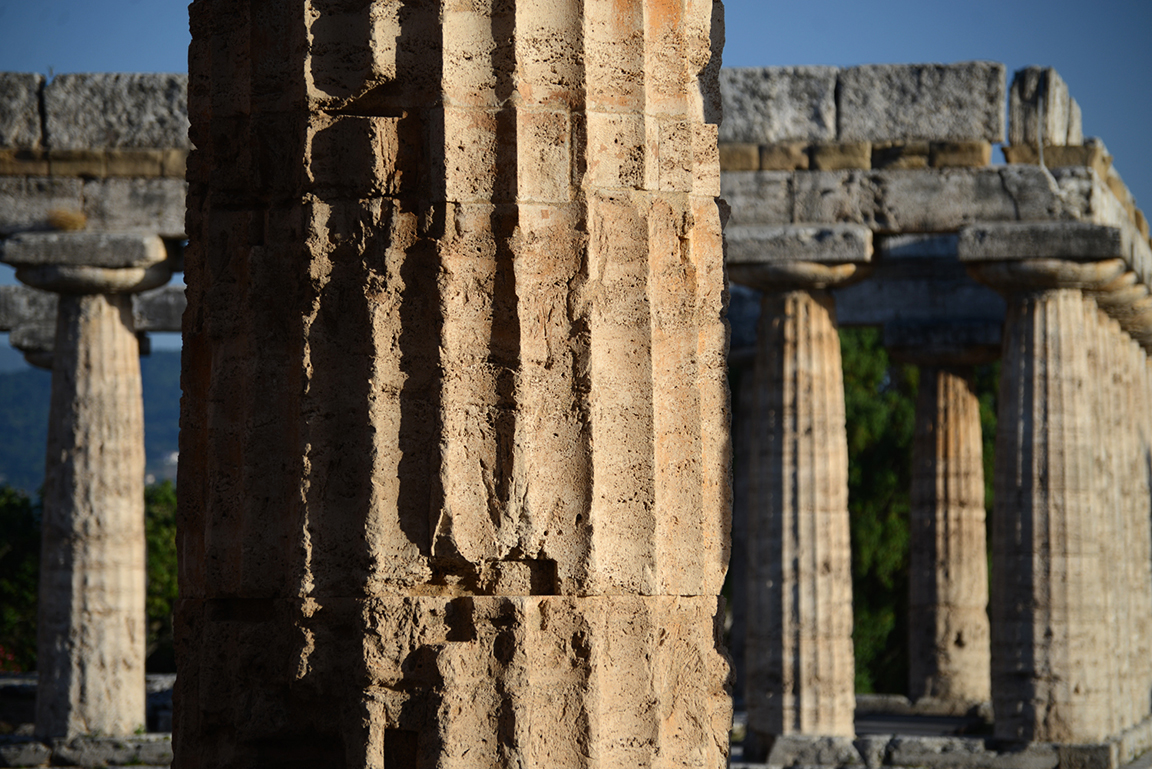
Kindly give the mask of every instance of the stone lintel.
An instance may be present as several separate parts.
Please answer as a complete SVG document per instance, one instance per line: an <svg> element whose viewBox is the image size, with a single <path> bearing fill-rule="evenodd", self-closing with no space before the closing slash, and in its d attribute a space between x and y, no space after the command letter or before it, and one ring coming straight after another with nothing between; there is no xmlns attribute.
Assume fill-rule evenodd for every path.
<svg viewBox="0 0 1152 769"><path fill-rule="evenodd" d="M1022 260L1041 258L1089 261L1128 257L1130 250L1124 233L1120 228L1083 222L1028 222L1024 223L991 223L972 225L961 229L957 248L959 259L963 262Z"/></svg>
<svg viewBox="0 0 1152 769"><path fill-rule="evenodd" d="M884 345L893 359L921 365L976 365L990 362L999 357L1002 338L1002 323L979 320L963 320L935 323L897 320L884 325L883 332Z"/></svg>
<svg viewBox="0 0 1152 769"><path fill-rule="evenodd" d="M37 321L54 324L57 302L55 294L19 285L0 286L0 332L10 331L19 326L30 322Z"/></svg>
<svg viewBox="0 0 1152 769"><path fill-rule="evenodd" d="M722 194L732 209L729 226L760 224L817 224L852 223L864 225L879 233L950 233L975 222L1055 221L1097 218L1097 210L1111 202L1118 217L1123 210L1102 183L1080 177L1055 185L1045 169L1025 164L999 167L847 170L833 171L770 171L725 173L722 178ZM1073 171L1091 173L1089 169L1070 169L1064 176Z"/></svg>
<svg viewBox="0 0 1152 769"><path fill-rule="evenodd" d="M726 230L728 264L757 264L800 261L820 263L866 263L872 260L872 231L863 225L838 224L831 225L735 226Z"/></svg>
<svg viewBox="0 0 1152 769"><path fill-rule="evenodd" d="M27 232L16 235L4 242L0 260L17 267L52 265L115 268L146 267L167 260L167 251L162 240L158 236L123 233L89 233Z"/></svg>

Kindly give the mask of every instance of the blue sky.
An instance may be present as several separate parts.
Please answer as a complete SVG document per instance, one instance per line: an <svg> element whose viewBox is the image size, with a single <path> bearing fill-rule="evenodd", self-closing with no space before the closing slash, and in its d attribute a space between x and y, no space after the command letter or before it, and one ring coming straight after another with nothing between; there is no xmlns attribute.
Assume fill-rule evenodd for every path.
<svg viewBox="0 0 1152 769"><path fill-rule="evenodd" d="M940 62L986 59L1004 62L1010 71L1033 63L1057 68L1082 108L1085 134L1102 137L1139 204L1152 210L1152 43L1152 0L1099 0L1089 3L1066 0L871 0L727 0L725 66L824 64L847 66L865 63ZM0 0L0 71L70 72L93 71L186 71L187 5L181 0ZM10 275L0 275L0 282L10 282Z"/></svg>

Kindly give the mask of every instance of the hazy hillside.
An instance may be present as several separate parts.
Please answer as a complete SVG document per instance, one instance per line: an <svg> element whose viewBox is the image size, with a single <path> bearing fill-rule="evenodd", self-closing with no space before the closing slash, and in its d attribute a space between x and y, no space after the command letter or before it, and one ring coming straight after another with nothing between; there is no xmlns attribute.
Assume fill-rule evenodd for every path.
<svg viewBox="0 0 1152 769"><path fill-rule="evenodd" d="M51 376L49 371L26 368L22 370L0 373L0 481L32 493L38 490L43 481ZM176 351L159 351L141 359L144 394L145 435L148 473L156 480L175 477L174 456L178 449L179 389L180 352Z"/></svg>

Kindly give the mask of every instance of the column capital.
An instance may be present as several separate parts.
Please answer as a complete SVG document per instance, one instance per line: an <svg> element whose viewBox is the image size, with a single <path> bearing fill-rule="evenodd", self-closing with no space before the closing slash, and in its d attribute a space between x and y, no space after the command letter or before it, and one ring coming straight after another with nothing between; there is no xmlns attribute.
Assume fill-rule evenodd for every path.
<svg viewBox="0 0 1152 769"><path fill-rule="evenodd" d="M21 233L6 241L0 259L16 268L17 279L32 287L63 294L133 293L161 286L171 278L172 268L164 242L158 236L130 233Z"/></svg>
<svg viewBox="0 0 1152 769"><path fill-rule="evenodd" d="M946 322L893 321L885 324L883 330L884 345L893 361L924 366L972 366L991 362L999 358L1001 346L1001 324L989 321L972 321L957 320Z"/></svg>
<svg viewBox="0 0 1152 769"><path fill-rule="evenodd" d="M1007 260L970 263L968 269L970 275L1003 293L1018 293L1041 292L1064 289L1079 289L1085 291L1097 291L1110 284L1125 273L1126 265L1121 258L1104 259L1097 261L1074 261L1063 258L1034 258L1025 260L1013 261Z"/></svg>

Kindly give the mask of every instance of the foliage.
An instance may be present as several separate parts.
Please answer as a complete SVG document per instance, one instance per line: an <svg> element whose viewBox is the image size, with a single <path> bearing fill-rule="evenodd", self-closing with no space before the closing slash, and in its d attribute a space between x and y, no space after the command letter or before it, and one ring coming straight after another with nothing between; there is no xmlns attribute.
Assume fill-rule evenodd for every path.
<svg viewBox="0 0 1152 769"><path fill-rule="evenodd" d="M908 583L908 548L912 445L918 372L914 366L890 364L878 327L841 329L849 461L849 499L853 572L854 640L856 660L856 691L901 693L907 689Z"/></svg>
<svg viewBox="0 0 1152 769"><path fill-rule="evenodd" d="M145 492L145 516L147 551L147 587L146 598L148 671L153 672L175 672L173 640L172 614L177 594L177 564L175 539L176 527L176 493L173 484L167 480L147 488Z"/></svg>
<svg viewBox="0 0 1152 769"><path fill-rule="evenodd" d="M40 546L40 508L28 496L8 486L0 486L0 672L20 672L34 669L36 656L36 625Z"/></svg>
<svg viewBox="0 0 1152 769"><path fill-rule="evenodd" d="M0 486L0 672L18 672L36 669L36 630L40 545L40 506L23 493L8 486ZM147 587L146 598L148 671L153 672L174 672L172 613L177 591L175 532L176 493L170 481L145 489L145 521L147 548Z"/></svg>

